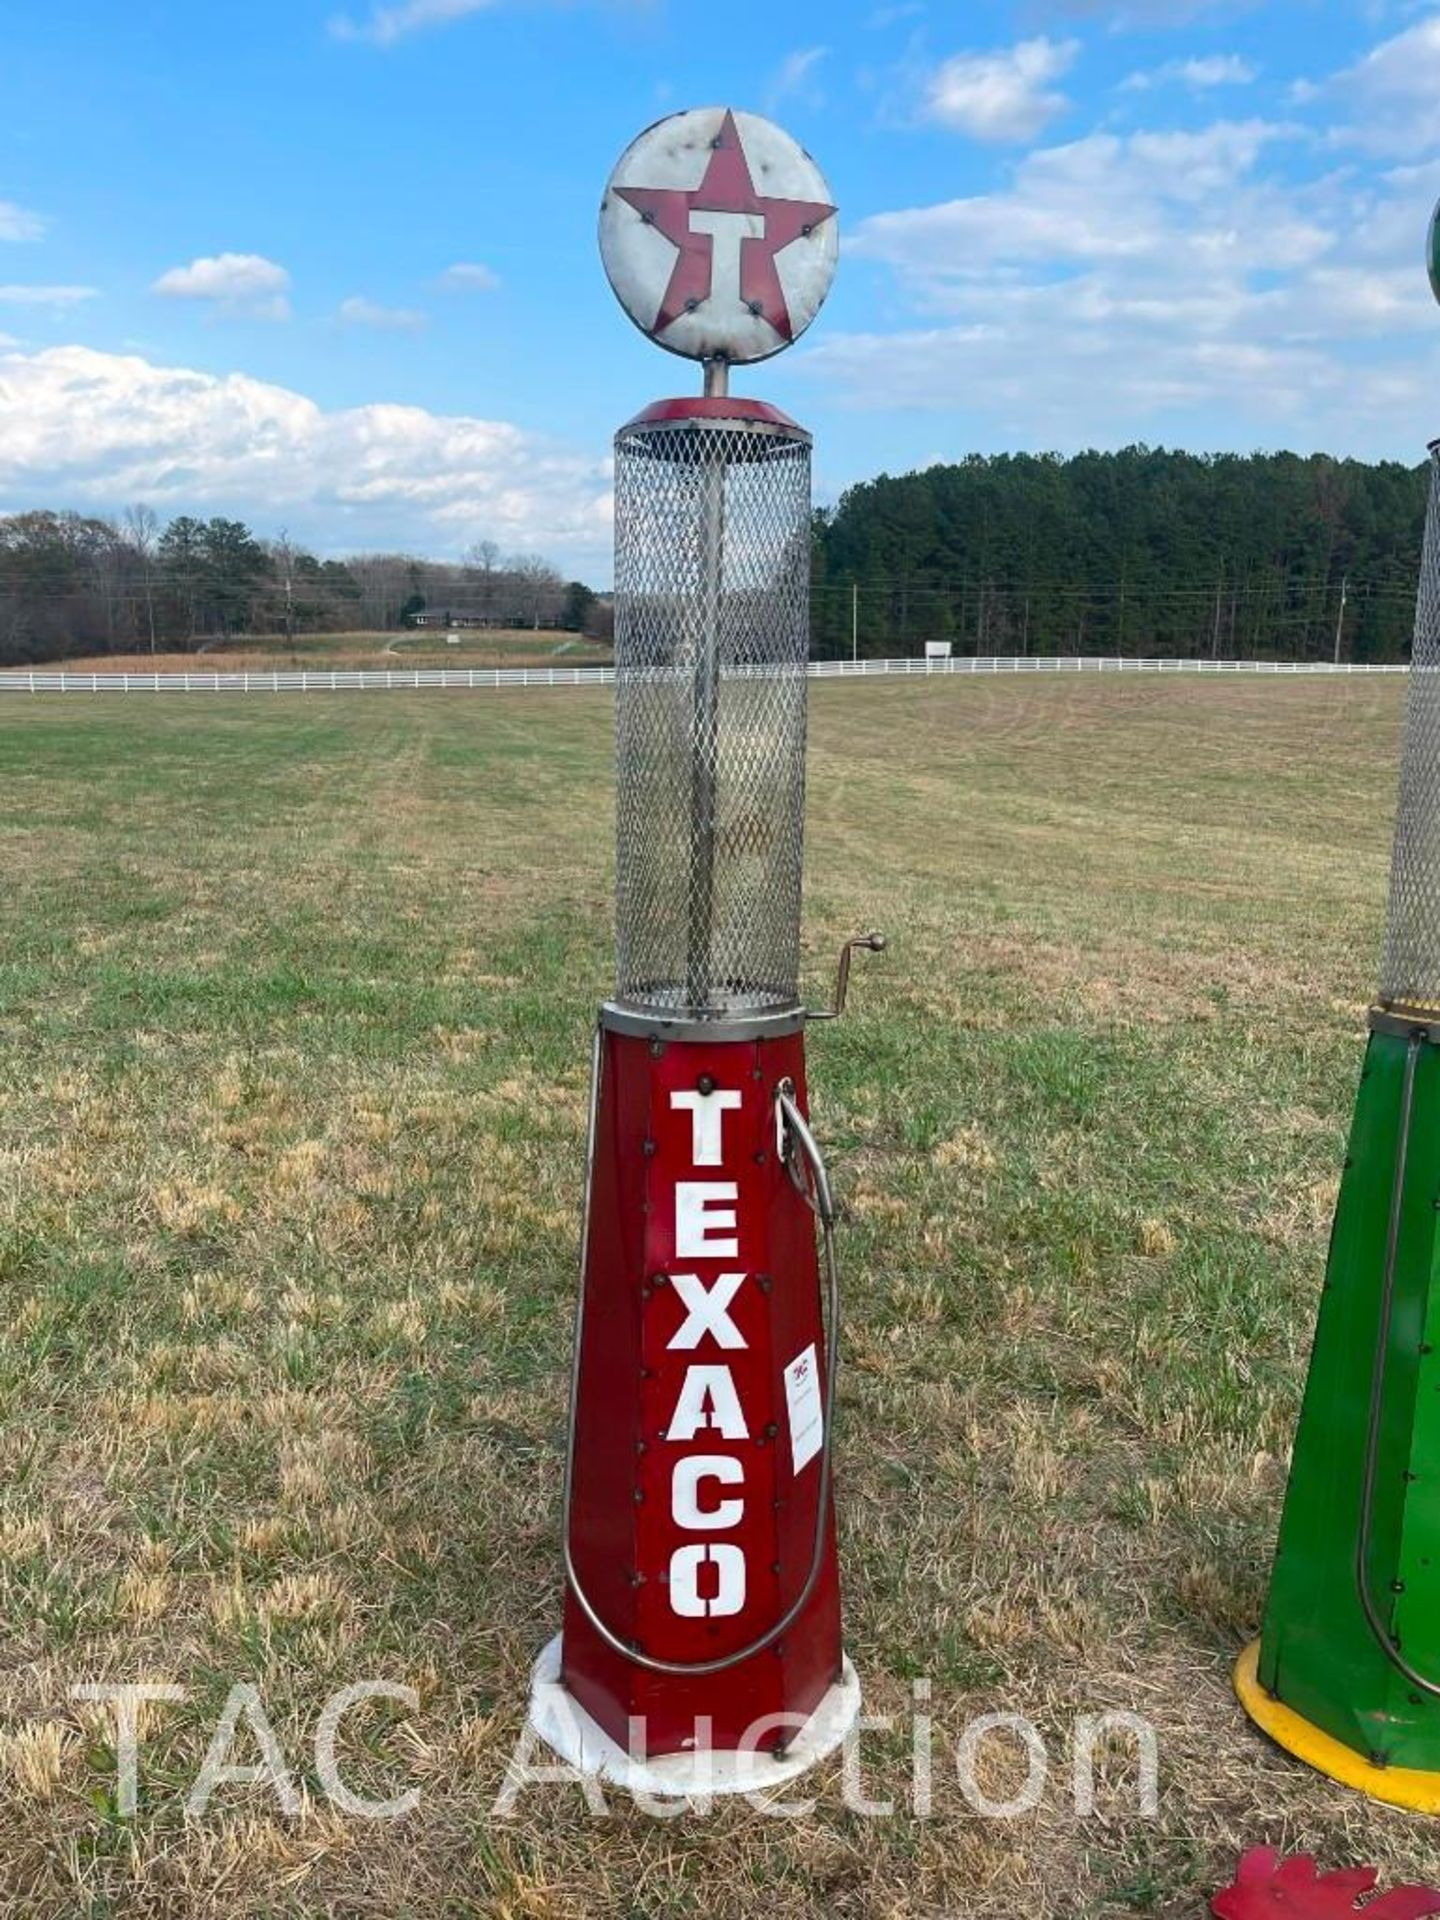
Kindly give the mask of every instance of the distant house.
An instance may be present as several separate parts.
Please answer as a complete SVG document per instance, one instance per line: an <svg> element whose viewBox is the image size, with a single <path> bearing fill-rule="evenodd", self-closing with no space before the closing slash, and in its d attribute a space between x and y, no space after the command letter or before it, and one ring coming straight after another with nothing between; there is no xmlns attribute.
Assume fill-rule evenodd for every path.
<svg viewBox="0 0 1440 1920"><path fill-rule="evenodd" d="M489 628L502 626L507 623L496 616L473 612L426 608L411 615L411 625L421 628L444 628L452 630Z"/></svg>

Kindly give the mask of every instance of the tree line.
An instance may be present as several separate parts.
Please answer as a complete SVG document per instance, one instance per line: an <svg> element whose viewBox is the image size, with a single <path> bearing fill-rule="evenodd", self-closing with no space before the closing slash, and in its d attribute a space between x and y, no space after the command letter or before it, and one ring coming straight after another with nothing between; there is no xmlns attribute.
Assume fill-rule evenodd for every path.
<svg viewBox="0 0 1440 1920"><path fill-rule="evenodd" d="M264 541L237 519L178 516L164 525L150 508L138 504L114 519L45 510L0 516L0 664L27 664L81 655L192 650L233 638L331 632L402 630L429 610L494 626L598 631L605 611L592 589L532 555L505 556L494 542L477 541L459 562L437 562L398 552L322 560L284 535Z"/></svg>
<svg viewBox="0 0 1440 1920"><path fill-rule="evenodd" d="M1113 454L976 456L901 476L884 475L848 490L833 509L816 514L813 537L812 651L822 656L916 654L932 639L963 653L1328 658L1392 662L1406 657L1412 632L1429 468L1289 454L1201 455L1137 446Z"/></svg>
<svg viewBox="0 0 1440 1920"><path fill-rule="evenodd" d="M980 456L859 484L814 517L812 539L812 653L913 656L934 640L971 654L1098 654L1398 661L1408 654L1427 494L1427 468L1281 453L1206 456L1137 446L1113 454ZM542 559L479 540L455 563L390 552L322 560L284 536L264 541L238 520L181 516L163 526L148 507L134 506L115 519L39 510L0 518L0 665L99 653L199 648L234 636L400 630L423 614L491 626L567 629L609 639L610 604Z"/></svg>

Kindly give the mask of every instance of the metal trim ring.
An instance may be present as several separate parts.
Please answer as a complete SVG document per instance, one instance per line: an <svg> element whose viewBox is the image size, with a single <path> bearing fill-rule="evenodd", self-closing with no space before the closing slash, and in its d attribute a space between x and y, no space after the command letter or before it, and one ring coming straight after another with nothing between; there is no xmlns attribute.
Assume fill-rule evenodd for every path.
<svg viewBox="0 0 1440 1920"><path fill-rule="evenodd" d="M697 410L672 418L638 416L615 433L614 448L617 456L627 453L640 458L674 459L675 436L687 436L697 443L724 442L727 464L737 466L760 460L778 447L791 446L812 450L813 435L783 415L771 419L721 413L699 413L700 399L693 404Z"/></svg>
<svg viewBox="0 0 1440 1920"><path fill-rule="evenodd" d="M651 403L618 430L620 435L665 428L697 426L744 428L775 434L813 444L813 436L782 410L767 402L743 396L709 394L660 400Z"/></svg>
<svg viewBox="0 0 1440 1920"><path fill-rule="evenodd" d="M740 1041L782 1037L802 1031L809 1016L807 1009L799 1004L770 1011L749 1013L732 1018L719 1015L704 1019L647 1010L608 1000L600 1006L599 1017L601 1028L624 1035L662 1041Z"/></svg>
<svg viewBox="0 0 1440 1920"><path fill-rule="evenodd" d="M676 419L647 419L640 417L618 430L614 438L617 445L635 440L659 439L679 433L709 436L728 435L755 441L771 441L813 448L813 438L807 430L783 418L772 420L724 415L709 416L688 413Z"/></svg>
<svg viewBox="0 0 1440 1920"><path fill-rule="evenodd" d="M1440 1012L1404 1008L1398 1005L1374 1006L1367 1017L1370 1031L1404 1039L1418 1038L1422 1041L1440 1042Z"/></svg>

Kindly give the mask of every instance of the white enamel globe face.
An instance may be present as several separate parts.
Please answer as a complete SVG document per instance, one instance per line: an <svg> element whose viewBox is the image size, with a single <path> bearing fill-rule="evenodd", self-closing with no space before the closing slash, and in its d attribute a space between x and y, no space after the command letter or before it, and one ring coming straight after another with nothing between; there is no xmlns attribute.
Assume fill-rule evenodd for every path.
<svg viewBox="0 0 1440 1920"><path fill-rule="evenodd" d="M599 242L606 273L621 304L637 326L658 344L684 357L744 363L765 359L791 345L812 322L830 289L838 256L838 221L826 182L814 162L789 134L769 120L743 111L711 106L675 114L649 128L625 150L607 185L600 211Z"/></svg>

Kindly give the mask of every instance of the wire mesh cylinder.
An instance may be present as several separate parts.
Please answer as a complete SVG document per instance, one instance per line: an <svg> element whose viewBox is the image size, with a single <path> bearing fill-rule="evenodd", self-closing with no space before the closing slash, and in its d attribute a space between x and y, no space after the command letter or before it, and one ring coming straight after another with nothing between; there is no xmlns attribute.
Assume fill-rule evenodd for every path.
<svg viewBox="0 0 1440 1920"><path fill-rule="evenodd" d="M1393 858L1381 997L1387 1003L1430 1009L1440 1008L1440 443L1431 444L1431 479L1412 654Z"/></svg>
<svg viewBox="0 0 1440 1920"><path fill-rule="evenodd" d="M674 407L655 408L619 432L616 445L617 998L627 1004L697 1019L742 1018L797 1005L802 871L810 514L810 437L769 409L702 412L700 402L693 413Z"/></svg>

